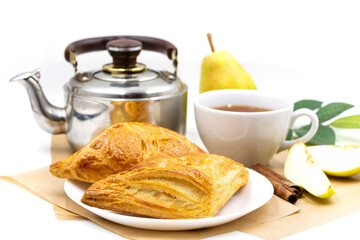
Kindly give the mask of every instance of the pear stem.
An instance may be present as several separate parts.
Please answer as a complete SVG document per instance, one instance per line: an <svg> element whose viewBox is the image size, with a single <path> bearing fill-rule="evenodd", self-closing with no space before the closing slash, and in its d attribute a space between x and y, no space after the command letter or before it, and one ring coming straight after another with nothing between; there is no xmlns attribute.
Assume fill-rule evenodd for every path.
<svg viewBox="0 0 360 240"><path fill-rule="evenodd" d="M216 51L215 50L212 40L212 38L211 33L208 33L207 36L209 42L212 52Z"/></svg>

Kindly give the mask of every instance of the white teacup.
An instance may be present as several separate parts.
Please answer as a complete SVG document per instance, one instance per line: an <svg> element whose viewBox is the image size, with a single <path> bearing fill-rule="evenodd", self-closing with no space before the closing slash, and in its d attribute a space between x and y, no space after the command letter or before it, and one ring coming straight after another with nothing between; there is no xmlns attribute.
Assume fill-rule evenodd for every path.
<svg viewBox="0 0 360 240"><path fill-rule="evenodd" d="M316 114L310 110L306 109L299 109L293 113L293 104L286 100L276 96L271 96L256 90L226 89L228 90L219 90L202 93L195 99L194 104L196 124L200 137L209 152L225 156L241 163L248 167L254 164L260 163L266 165L275 153L290 147L298 140L305 142L309 141L316 133L318 126L318 118ZM311 122L311 128L301 139L287 141L285 139L289 130L293 125L296 119L301 116L306 116L310 118ZM213 109L217 107L230 105L242 105L268 109L271 111L253 112L240 112L228 111Z"/></svg>

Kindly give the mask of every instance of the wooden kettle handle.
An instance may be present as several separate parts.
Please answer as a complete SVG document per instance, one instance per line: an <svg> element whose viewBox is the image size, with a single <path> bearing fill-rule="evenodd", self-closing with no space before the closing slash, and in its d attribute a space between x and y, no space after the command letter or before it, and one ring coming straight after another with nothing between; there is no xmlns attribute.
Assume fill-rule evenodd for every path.
<svg viewBox="0 0 360 240"><path fill-rule="evenodd" d="M171 43L167 41L160 39L151 37L139 36L129 36L123 35L125 36L108 36L84 39L76 41L68 45L65 50L65 59L69 62L74 66L76 72L77 63L76 58L77 55L84 53L103 50L106 50L106 46L108 42L115 40L122 39L129 39L138 41L142 43L142 49L146 50L155 51L167 55L168 58L173 61L174 66L176 69L177 61L177 48Z"/></svg>

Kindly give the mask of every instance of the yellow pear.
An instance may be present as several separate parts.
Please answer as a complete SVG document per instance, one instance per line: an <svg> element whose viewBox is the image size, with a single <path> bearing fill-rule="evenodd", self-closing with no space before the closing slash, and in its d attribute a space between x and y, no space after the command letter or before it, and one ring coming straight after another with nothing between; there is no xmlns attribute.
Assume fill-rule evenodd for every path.
<svg viewBox="0 0 360 240"><path fill-rule="evenodd" d="M312 157L320 166L325 173L332 176L342 177L346 177L356 175L360 173L360 145L354 144L352 145L345 145L341 146L331 145L313 146L307 147L308 152L310 153Z"/></svg>
<svg viewBox="0 0 360 240"><path fill-rule="evenodd" d="M326 175L322 170L319 164L316 162L314 160L307 150L307 149L303 142L299 141L290 148L290 149L284 165L284 173L286 178L298 185L302 187L306 190L311 194L317 197L322 198L327 198L333 195L335 191L331 183Z"/></svg>
<svg viewBox="0 0 360 240"><path fill-rule="evenodd" d="M228 52L223 50L219 51L215 51L212 42L210 33L208 36L209 42L213 53L205 57L202 62L201 71L200 89L200 93L213 90L226 89L251 89L255 90L256 86L250 75L249 75L234 57Z"/></svg>

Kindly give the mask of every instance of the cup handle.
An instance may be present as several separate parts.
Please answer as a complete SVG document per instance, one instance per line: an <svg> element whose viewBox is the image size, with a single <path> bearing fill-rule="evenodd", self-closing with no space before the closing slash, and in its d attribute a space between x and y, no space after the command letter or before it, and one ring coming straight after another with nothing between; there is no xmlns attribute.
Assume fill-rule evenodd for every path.
<svg viewBox="0 0 360 240"><path fill-rule="evenodd" d="M292 140L284 140L278 151L279 152L286 149L291 147L294 144L299 141L301 141L305 143L311 139L315 134L317 130L319 125L319 121L317 115L312 111L308 109L300 109L292 113L290 127L291 129L297 119L298 118L302 116L306 116L310 118L311 122L311 127L309 131L303 136L298 139Z"/></svg>

